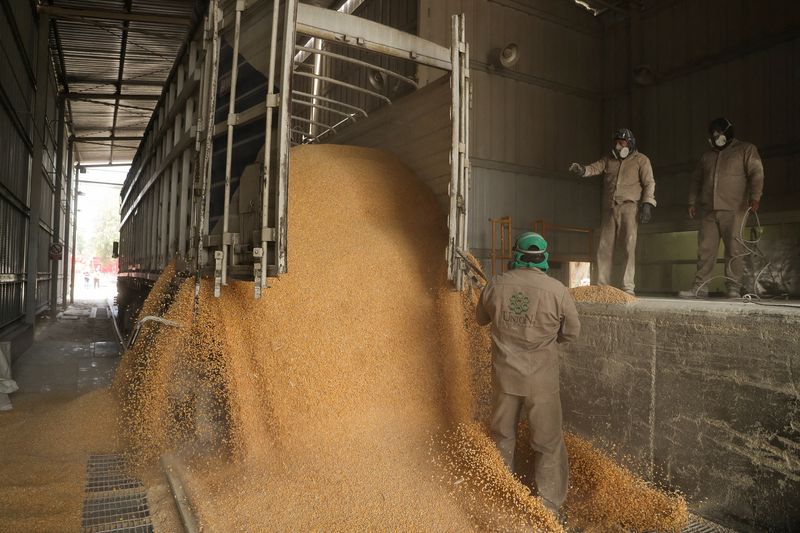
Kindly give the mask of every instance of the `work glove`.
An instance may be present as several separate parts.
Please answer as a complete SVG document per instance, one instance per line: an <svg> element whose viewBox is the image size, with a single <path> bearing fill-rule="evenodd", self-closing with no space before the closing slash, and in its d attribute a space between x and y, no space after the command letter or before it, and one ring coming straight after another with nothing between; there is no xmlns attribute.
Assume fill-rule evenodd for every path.
<svg viewBox="0 0 800 533"><path fill-rule="evenodd" d="M569 168L569 171L578 175L579 176L583 177L585 172L585 167L581 165L578 163L572 163Z"/></svg>
<svg viewBox="0 0 800 533"><path fill-rule="evenodd" d="M639 218L640 223L647 224L651 220L653 207L650 203L644 203L641 207Z"/></svg>

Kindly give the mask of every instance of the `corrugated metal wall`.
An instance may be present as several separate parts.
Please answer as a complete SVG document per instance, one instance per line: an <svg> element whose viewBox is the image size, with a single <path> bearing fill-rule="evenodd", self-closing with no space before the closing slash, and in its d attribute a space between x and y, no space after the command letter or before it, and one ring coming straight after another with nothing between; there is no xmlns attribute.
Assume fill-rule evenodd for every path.
<svg viewBox="0 0 800 533"><path fill-rule="evenodd" d="M452 145L452 123L450 119L450 106L453 95L447 78L439 80L388 106L383 107L368 118L361 120L345 129L334 138L334 142L389 150L412 169L417 176L429 186L445 210L449 204L448 192L451 174L449 156Z"/></svg>
<svg viewBox="0 0 800 533"><path fill-rule="evenodd" d="M450 14L465 13L467 28L467 40L470 46L473 90L471 133L472 191L470 195L470 245L477 257L488 257L491 237L489 218L511 215L516 233L530 229L537 218L563 225L590 227L599 223L599 181L574 179L567 171L570 161L596 159L602 148L602 74L601 67L603 35L601 24L573 3L561 1L473 0L420 0L420 36L447 46L450 34ZM513 68L499 71L489 67L490 52L513 42L519 46L520 60ZM563 253L580 253L585 245L575 240L576 250L559 250Z"/></svg>
<svg viewBox="0 0 800 533"><path fill-rule="evenodd" d="M37 260L39 280L35 296L38 311L50 306L51 263L48 257L49 243L56 241L63 243L67 217L64 204L67 178L66 149L62 153L62 202L57 205L54 200L55 190L59 179L55 175L58 133L58 117L56 84L48 65L48 79L37 85L36 78L37 21L31 4L19 1L12 10L10 2L0 2L0 330L24 317L25 276L31 200L41 202L41 215L34 225L39 233ZM34 101L37 88L47 91L46 113L40 125L34 125ZM31 162L35 135L43 135L42 161ZM35 199L31 199L31 179L42 180L41 194ZM59 221L59 235L53 238L56 216ZM54 281L60 287L64 280L60 277ZM64 272L60 265L58 272Z"/></svg>
<svg viewBox="0 0 800 533"><path fill-rule="evenodd" d="M696 252L696 223L685 216L690 175L703 152L708 149L705 130L710 119L724 115L734 123L737 137L757 145L765 165L765 190L761 208L762 224L800 223L800 180L796 177L800 162L800 128L796 127L800 113L800 10L795 0L778 0L764 4L743 0L679 0L645 10L639 17L610 24L606 31L605 55L607 100L603 116L604 132L628 123L635 130L641 151L652 159L656 178L658 207L653 225L640 227L638 285L646 290L665 291L688 288L694 275ZM656 76L654 84L629 86L631 66L648 64ZM666 258L660 250L665 244L671 246Z"/></svg>

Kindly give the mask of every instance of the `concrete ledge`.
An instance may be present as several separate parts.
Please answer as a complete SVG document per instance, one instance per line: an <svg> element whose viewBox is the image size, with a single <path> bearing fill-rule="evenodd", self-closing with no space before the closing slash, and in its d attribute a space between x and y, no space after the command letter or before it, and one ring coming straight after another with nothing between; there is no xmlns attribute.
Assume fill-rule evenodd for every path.
<svg viewBox="0 0 800 533"><path fill-rule="evenodd" d="M12 366L22 353L23 353L33 345L34 335L34 330L32 326L24 323L14 323L0 330L0 342L5 342L9 344L9 349L11 357Z"/></svg>
<svg viewBox="0 0 800 533"><path fill-rule="evenodd" d="M602 445L614 445L616 454L630 456L638 473L682 491L699 514L739 530L792 531L800 519L800 308L759 306L744 303L642 299L631 305L578 304L583 327L580 341L563 350L561 385L565 422L570 428Z"/></svg>

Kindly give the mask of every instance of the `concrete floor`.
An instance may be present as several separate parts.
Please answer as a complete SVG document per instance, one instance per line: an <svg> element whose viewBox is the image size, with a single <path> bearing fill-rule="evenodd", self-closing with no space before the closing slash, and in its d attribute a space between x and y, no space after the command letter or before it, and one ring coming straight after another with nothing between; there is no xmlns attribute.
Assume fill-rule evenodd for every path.
<svg viewBox="0 0 800 533"><path fill-rule="evenodd" d="M19 387L19 392L83 392L108 386L111 382L121 354L121 347L117 339L106 300L77 301L55 319L43 319L37 327L32 347L19 357L12 368L12 375Z"/></svg>

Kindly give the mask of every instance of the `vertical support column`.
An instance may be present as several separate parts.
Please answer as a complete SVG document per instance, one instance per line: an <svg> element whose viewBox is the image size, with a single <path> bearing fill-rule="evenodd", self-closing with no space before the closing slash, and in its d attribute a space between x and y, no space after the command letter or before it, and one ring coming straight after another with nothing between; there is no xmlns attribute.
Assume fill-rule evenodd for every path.
<svg viewBox="0 0 800 533"><path fill-rule="evenodd" d="M65 212L64 246L62 268L63 266L62 299L62 308L66 308L68 304L68 287L72 284L72 279L69 274L69 265L72 263L70 254L74 254L74 249L70 243L70 239L72 219L71 220L73 204L72 200L74 175L73 162L73 141L70 137L67 144L67 171L66 175L67 179L67 184L65 197L66 199Z"/></svg>
<svg viewBox="0 0 800 533"><path fill-rule="evenodd" d="M40 13L38 25L36 77L36 89L33 128L34 137L28 191L28 202L29 210L27 248L26 253L25 308L25 322L31 325L35 323L40 227L42 178L42 160L45 130L45 118L48 84L48 75L50 71L49 40L50 15Z"/></svg>
<svg viewBox="0 0 800 533"><path fill-rule="evenodd" d="M231 82L227 122L227 142L226 149L223 218L222 242L223 260L221 274L222 285L227 285L227 269L231 254L232 236L228 233L230 212L230 202L232 170L233 134L234 127L237 121L237 116L235 112L238 75L238 62L241 22L241 14L244 9L245 0L236 0L235 10L234 39L232 55Z"/></svg>
<svg viewBox="0 0 800 533"><path fill-rule="evenodd" d="M458 80L460 85L459 150L458 164L459 172L459 186L457 203L458 211L457 226L457 249L464 250L468 249L467 234L467 212L468 208L469 148L468 126L469 120L469 99L470 95L469 82L469 50L466 41L465 18L462 13L458 18L459 23L458 34L459 64L459 76ZM458 266L455 276L455 286L458 291L463 290L464 272L461 256L457 256Z"/></svg>
<svg viewBox="0 0 800 533"><path fill-rule="evenodd" d="M76 280L75 273L76 266L77 236L78 209L79 185L79 171L76 167L74 177L73 193L74 207L74 216L72 230L72 247L73 253L71 258L70 275L71 284L70 285L70 303L74 303L74 292Z"/></svg>
<svg viewBox="0 0 800 533"><path fill-rule="evenodd" d="M311 107L310 112L310 118L312 122L309 123L309 135L313 138L320 134L320 127L315 123L320 121L317 107ZM322 90L321 86L322 82L317 78L312 79L312 104L316 106L321 102L316 97L321 94ZM315 76L322 76L322 54L314 54L314 59L313 72ZM324 42L321 38L314 38L314 48L322 51Z"/></svg>
<svg viewBox="0 0 800 533"><path fill-rule="evenodd" d="M272 147L276 141L272 138L273 112L278 105L278 96L274 91L275 81L277 46L277 35L279 27L280 0L273 0L273 10L268 69L265 125L265 141L261 189L262 198L261 215L261 250L257 253L254 249L254 254L259 253L260 270L254 272L255 281L254 292L255 298L261 298L262 287L267 287L268 253L267 244L270 237L269 216L269 192L272 170ZM283 94L289 95L291 93L287 92Z"/></svg>
<svg viewBox="0 0 800 533"><path fill-rule="evenodd" d="M450 156L451 178L448 188L448 192L450 201L448 219L448 244L446 254L448 269L448 279L455 284L458 276L458 258L456 251L458 232L458 206L460 153L461 81L459 47L460 43L459 24L459 18L454 14L451 18L451 104L450 115L452 130Z"/></svg>
<svg viewBox="0 0 800 533"><path fill-rule="evenodd" d="M61 236L61 203L63 180L64 130L64 120L65 100L64 96L59 96L57 104L57 120L56 124L57 130L56 160L54 180L55 192L53 206L52 244L60 244ZM48 257L50 262L50 269L51 275L49 301L49 314L54 319L58 313L58 291L59 260ZM62 260L64 260L64 250L62 246Z"/></svg>
<svg viewBox="0 0 800 533"><path fill-rule="evenodd" d="M290 138L291 88L295 42L295 36L298 0L287 0L285 6L285 20L281 80L280 124L279 129L279 172L276 190L276 213L277 217L276 246L276 254L278 274L286 273L287 269L288 203L288 174Z"/></svg>

